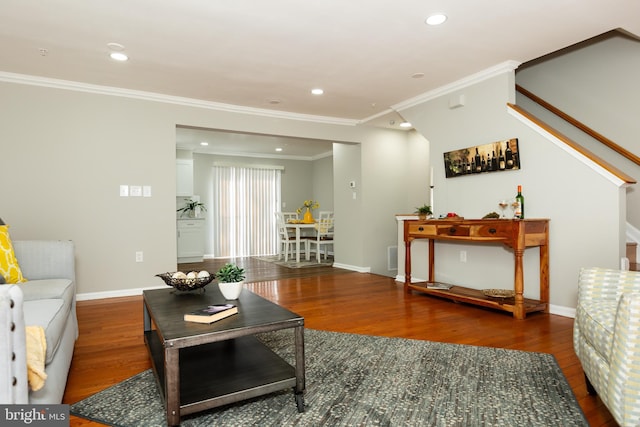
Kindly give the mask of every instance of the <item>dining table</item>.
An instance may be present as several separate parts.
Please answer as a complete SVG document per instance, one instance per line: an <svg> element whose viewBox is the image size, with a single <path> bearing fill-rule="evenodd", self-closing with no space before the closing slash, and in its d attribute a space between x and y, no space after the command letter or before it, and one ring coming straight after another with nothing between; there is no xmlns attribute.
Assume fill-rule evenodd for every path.
<svg viewBox="0 0 640 427"><path fill-rule="evenodd" d="M315 223L291 222L287 222L285 226L289 229L295 229L296 249L296 263L300 263L300 255L301 233L302 229L315 229ZM308 262L310 259L310 254L307 249L305 257Z"/></svg>

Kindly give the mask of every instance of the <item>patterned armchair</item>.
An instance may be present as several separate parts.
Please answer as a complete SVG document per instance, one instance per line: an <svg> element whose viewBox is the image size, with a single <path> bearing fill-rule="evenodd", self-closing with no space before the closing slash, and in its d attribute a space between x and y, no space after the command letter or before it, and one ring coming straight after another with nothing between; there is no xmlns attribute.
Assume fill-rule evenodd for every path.
<svg viewBox="0 0 640 427"><path fill-rule="evenodd" d="M579 279L578 302L574 327L574 349L582 365L590 394L597 393L620 426L640 426L640 272L612 270L599 268L581 269Z"/></svg>

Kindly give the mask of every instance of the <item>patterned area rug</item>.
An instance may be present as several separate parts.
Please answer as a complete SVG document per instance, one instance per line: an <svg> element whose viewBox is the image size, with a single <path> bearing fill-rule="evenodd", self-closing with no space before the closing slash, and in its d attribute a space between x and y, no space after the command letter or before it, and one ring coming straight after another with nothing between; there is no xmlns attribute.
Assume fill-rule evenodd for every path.
<svg viewBox="0 0 640 427"><path fill-rule="evenodd" d="M326 260L322 257L320 258L321 262L319 263L316 261L315 254L312 254L311 259L308 261L304 259L304 255L301 255L301 259L299 263L295 262L295 254L292 261L291 256L285 263L284 258L279 260L278 256L262 257L257 257L258 260L274 263L281 266L289 268L321 267L322 266L327 267L333 265L333 256L328 256Z"/></svg>
<svg viewBox="0 0 640 427"><path fill-rule="evenodd" d="M389 338L321 331L306 329L305 335L306 370L305 413L298 413L292 391L280 392L181 418L181 426L480 426L589 426L553 355L548 354L395 338ZM152 373L148 370L70 406L71 414L115 426L166 426L163 408ZM276 352L293 364L293 334L290 330L262 334L261 339Z"/></svg>

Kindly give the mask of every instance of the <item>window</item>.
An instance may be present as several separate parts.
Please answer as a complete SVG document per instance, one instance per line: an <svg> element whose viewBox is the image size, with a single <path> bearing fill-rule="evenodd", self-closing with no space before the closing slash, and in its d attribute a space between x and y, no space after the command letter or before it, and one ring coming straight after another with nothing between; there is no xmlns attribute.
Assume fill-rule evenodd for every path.
<svg viewBox="0 0 640 427"><path fill-rule="evenodd" d="M213 250L216 258L272 255L277 253L277 232L274 213L278 210L279 202L281 198L281 168L269 166L252 166L214 165L213 170Z"/></svg>

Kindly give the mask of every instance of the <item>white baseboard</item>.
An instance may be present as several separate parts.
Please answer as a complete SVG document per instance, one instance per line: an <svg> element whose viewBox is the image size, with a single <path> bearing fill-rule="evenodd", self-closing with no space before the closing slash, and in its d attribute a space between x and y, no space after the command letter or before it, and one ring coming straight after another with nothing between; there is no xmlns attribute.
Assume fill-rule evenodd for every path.
<svg viewBox="0 0 640 427"><path fill-rule="evenodd" d="M333 267L364 273L370 273L372 268L368 267L361 267L343 264L333 262Z"/></svg>
<svg viewBox="0 0 640 427"><path fill-rule="evenodd" d="M549 305L549 313L552 314L562 316L564 317L575 318L576 312L576 308L561 306L550 304Z"/></svg>
<svg viewBox="0 0 640 427"><path fill-rule="evenodd" d="M158 289L167 288L167 285L158 285L160 286L155 286L144 288L125 289L121 290L111 291L96 292L90 293L81 293L76 295L76 300L81 301L101 299L121 297L135 296L142 295L144 290Z"/></svg>

